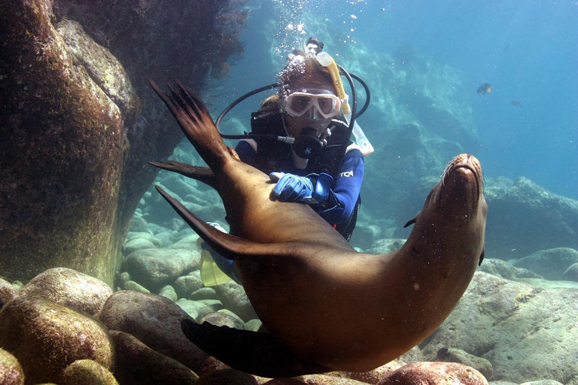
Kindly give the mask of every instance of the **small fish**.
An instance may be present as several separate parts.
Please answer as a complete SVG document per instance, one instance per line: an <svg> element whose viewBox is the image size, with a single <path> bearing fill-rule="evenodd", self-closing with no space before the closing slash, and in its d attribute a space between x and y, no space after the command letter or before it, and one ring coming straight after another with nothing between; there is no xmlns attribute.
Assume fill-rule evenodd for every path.
<svg viewBox="0 0 578 385"><path fill-rule="evenodd" d="M508 103L511 105L515 107L517 107L521 106L521 102L517 100L512 100Z"/></svg>
<svg viewBox="0 0 578 385"><path fill-rule="evenodd" d="M490 93L492 92L492 88L491 84L487 83L483 83L482 85L478 87L477 92L479 94L485 95L486 93Z"/></svg>

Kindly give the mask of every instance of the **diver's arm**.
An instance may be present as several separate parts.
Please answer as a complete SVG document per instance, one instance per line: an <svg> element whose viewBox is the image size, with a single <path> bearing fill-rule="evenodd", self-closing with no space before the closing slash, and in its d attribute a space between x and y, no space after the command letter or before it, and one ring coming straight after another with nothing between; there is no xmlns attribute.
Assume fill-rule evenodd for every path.
<svg viewBox="0 0 578 385"><path fill-rule="evenodd" d="M346 222L351 215L359 197L360 190L364 174L364 163L363 156L359 150L355 149L348 152L344 157L331 189L330 187L328 198L323 202L317 205L310 206L328 222L334 224L340 224Z"/></svg>
<svg viewBox="0 0 578 385"><path fill-rule="evenodd" d="M256 153L249 143L243 140L238 143L235 149L238 154L240 158L243 162L252 166L256 168Z"/></svg>

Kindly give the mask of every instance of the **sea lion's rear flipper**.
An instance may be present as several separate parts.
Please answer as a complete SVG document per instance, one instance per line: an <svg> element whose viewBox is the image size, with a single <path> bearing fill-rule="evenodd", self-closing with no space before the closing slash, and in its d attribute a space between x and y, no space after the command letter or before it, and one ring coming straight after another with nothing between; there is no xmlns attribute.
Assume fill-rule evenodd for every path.
<svg viewBox="0 0 578 385"><path fill-rule="evenodd" d="M250 256L279 256L286 255L286 249L283 244L263 244L243 239L230 234L224 233L209 225L187 209L183 204L169 195L160 186L154 186L157 190L177 212L194 231L211 247L219 254L225 258L232 260Z"/></svg>
<svg viewBox="0 0 578 385"><path fill-rule="evenodd" d="M181 324L182 329L187 338L208 354L218 359L234 369L264 377L291 377L301 375L327 372L332 370L320 365L303 360L278 342L275 337L267 333L239 330L223 326L215 326L208 323L199 324L185 318Z"/></svg>
<svg viewBox="0 0 578 385"><path fill-rule="evenodd" d="M179 162L169 160L164 162L147 162L156 167L166 170L175 172L187 177L194 179L206 184L212 188L216 188L216 182L214 178L214 175L211 169L207 167L199 167Z"/></svg>

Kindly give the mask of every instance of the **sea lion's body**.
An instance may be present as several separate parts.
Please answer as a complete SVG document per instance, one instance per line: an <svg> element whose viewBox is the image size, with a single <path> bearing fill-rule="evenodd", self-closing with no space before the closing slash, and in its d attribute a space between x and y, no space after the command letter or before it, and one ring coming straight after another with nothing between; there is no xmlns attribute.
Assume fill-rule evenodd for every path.
<svg viewBox="0 0 578 385"><path fill-rule="evenodd" d="M235 265L250 300L266 328L277 341L305 363L313 363L313 369L295 369L295 373L332 370L365 371L380 366L404 353L423 340L439 326L455 306L470 282L483 251L486 206L482 191L481 169L476 159L468 155L459 155L448 167L441 183L435 186L415 222L415 227L405 245L398 251L382 255L371 255L356 252L334 229L305 204L277 202L270 199L272 186L267 175L240 161L233 150L225 148L201 101L180 87L179 94L161 95L179 122L185 133L214 172L213 184L222 197L233 236L213 230L169 197L163 194L195 230L220 253L235 260ZM255 372L260 370L241 368Z"/></svg>

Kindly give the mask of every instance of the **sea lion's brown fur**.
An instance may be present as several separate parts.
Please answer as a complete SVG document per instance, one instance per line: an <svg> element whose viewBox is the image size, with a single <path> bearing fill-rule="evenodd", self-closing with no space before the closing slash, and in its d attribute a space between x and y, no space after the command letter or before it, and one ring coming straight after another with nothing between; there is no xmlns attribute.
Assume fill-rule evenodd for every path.
<svg viewBox="0 0 578 385"><path fill-rule="evenodd" d="M223 255L235 260L236 267L248 296L266 328L279 342L305 361L321 365L328 370L367 371L396 358L423 340L441 324L455 306L467 287L483 254L485 223L487 207L482 192L482 176L480 164L473 156L464 154L456 157L445 170L442 181L433 188L415 222L415 226L408 240L400 250L382 255L370 255L356 252L342 237L306 204L277 202L269 198L273 187L267 175L240 161L235 152L224 145L202 101L179 84L179 90L166 94L155 88L176 118L184 132L214 173L213 184L222 197L233 236L221 233L205 224L165 194L165 196L201 237Z"/></svg>

